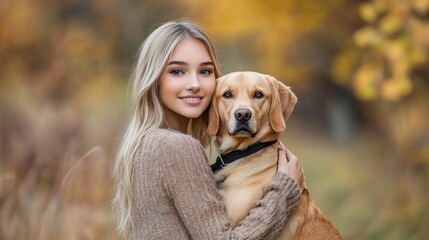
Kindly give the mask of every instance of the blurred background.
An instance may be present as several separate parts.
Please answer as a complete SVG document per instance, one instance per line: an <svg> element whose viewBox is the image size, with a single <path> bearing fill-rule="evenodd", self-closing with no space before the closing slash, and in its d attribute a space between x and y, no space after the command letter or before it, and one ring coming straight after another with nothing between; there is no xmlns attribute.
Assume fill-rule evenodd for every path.
<svg viewBox="0 0 429 240"><path fill-rule="evenodd" d="M129 117L129 77L139 46L152 29L169 20L187 18L198 22L208 33L219 51L223 74L243 69L271 74L291 87L299 99L282 140L299 158L305 170L307 185L319 206L346 239L429 239L429 58L429 0L305 0L235 0L200 1L196 0L157 1L115 0L15 0L0 2L0 239L118 239L110 207L112 195L112 162Z"/></svg>

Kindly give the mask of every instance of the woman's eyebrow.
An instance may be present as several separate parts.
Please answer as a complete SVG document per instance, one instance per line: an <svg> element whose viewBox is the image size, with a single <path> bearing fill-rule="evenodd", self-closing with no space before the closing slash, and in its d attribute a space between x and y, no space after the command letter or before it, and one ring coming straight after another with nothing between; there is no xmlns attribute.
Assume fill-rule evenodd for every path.
<svg viewBox="0 0 429 240"><path fill-rule="evenodd" d="M204 62L199 65L203 66L212 65L213 67L214 63L210 61L208 62Z"/></svg>
<svg viewBox="0 0 429 240"><path fill-rule="evenodd" d="M187 63L182 61L172 61L167 64L169 65L187 65Z"/></svg>
<svg viewBox="0 0 429 240"><path fill-rule="evenodd" d="M186 62L182 61L172 61L167 64L169 65L189 65ZM214 63L210 61L206 62L203 62L200 64L201 66L214 65Z"/></svg>

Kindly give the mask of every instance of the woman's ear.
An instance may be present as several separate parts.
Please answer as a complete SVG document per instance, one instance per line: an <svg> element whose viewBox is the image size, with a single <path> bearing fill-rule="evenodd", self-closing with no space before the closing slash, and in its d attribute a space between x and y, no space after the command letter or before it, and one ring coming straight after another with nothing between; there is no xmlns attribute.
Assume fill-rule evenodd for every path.
<svg viewBox="0 0 429 240"><path fill-rule="evenodd" d="M216 98L214 97L211 103L209 111L209 117L207 133L211 136L215 136L217 134L219 127L219 115L217 105Z"/></svg>
<svg viewBox="0 0 429 240"><path fill-rule="evenodd" d="M275 132L281 132L285 130L286 126L285 122L292 112L297 101L297 97L295 95L290 89L290 87L288 87L281 82L274 78L268 75L268 80L272 91L271 106L269 114L270 116L270 124L272 128Z"/></svg>

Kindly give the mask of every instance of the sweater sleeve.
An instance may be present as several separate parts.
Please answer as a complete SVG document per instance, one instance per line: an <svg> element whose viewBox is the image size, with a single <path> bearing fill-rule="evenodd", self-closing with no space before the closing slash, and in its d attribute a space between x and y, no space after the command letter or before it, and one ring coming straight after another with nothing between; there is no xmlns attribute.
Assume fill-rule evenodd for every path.
<svg viewBox="0 0 429 240"><path fill-rule="evenodd" d="M192 137L184 135L183 139L170 139L162 145L165 149L163 159L169 162L164 165L163 177L164 185L191 239L273 239L282 228L287 218L300 201L301 191L293 179L282 173L278 173L271 184L267 187L264 196L250 212L248 216L239 223L235 228L231 228L221 197L217 191L214 178L208 163L207 157L201 144Z"/></svg>

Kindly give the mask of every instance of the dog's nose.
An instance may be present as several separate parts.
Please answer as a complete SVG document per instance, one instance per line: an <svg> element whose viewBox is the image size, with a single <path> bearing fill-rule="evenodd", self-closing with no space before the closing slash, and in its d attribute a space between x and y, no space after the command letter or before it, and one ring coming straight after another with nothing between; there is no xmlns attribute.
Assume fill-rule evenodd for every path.
<svg viewBox="0 0 429 240"><path fill-rule="evenodd" d="M236 110L234 114L235 117L238 121L243 123L249 121L249 120L252 116L252 112L251 114L250 110L244 108L240 108Z"/></svg>

